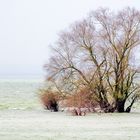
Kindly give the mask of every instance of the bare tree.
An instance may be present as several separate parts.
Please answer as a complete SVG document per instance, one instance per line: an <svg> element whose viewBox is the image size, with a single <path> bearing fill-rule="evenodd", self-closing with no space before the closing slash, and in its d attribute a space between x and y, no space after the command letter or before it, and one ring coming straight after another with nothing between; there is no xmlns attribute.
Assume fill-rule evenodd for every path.
<svg viewBox="0 0 140 140"><path fill-rule="evenodd" d="M53 54L50 59L50 62L45 65L45 68L47 72L47 79L53 82L55 86L61 94L67 95L72 93L73 94L82 88L87 88L94 96L94 101L99 103L100 107L107 112L115 111L122 112L126 111L130 112L132 106L137 99L138 95L139 88L134 81L135 75L137 71L131 66L130 62L133 49L134 48L139 46L140 40L139 36L140 32L140 12L134 9L126 8L116 14L111 12L107 9L100 9L96 11L90 13L89 17L79 22L77 22L70 27L68 31L61 32L58 42L53 46ZM125 104L128 99L130 101L130 105L125 109Z"/></svg>
<svg viewBox="0 0 140 140"><path fill-rule="evenodd" d="M108 82L112 90L113 96L115 100L115 106L118 112L124 112L125 108L124 107L126 102L129 96L130 97L131 96L132 101L129 106L126 110L129 111L137 97L136 91L137 92L138 91L138 87L134 84L134 77L136 73L136 70L130 66L131 55L132 53L133 48L138 46L140 42L139 33L140 35L140 12L134 9L126 8L115 15L111 13L106 9L102 9L93 14L94 19L97 21L101 28L100 32L99 33L105 46L109 48L108 64L109 63L111 64L110 73L112 73L113 77L112 81L111 79L111 85L109 80L111 77L111 75L108 75Z"/></svg>

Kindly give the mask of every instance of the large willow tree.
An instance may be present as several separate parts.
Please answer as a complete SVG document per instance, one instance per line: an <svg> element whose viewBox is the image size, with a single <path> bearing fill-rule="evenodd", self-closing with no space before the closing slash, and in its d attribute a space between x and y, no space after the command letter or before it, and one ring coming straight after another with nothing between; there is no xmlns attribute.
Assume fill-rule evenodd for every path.
<svg viewBox="0 0 140 140"><path fill-rule="evenodd" d="M47 73L47 79L51 81L56 88L64 97L69 94L73 94L78 91L84 88L88 89L90 93L92 93L94 98L91 99L99 104L101 108L107 112L113 111L122 112L130 112L132 106L137 99L139 94L139 88L135 80L135 76L137 72L136 68L132 66L133 59L134 48L139 47L140 41L140 11L130 8L126 8L116 13L111 12L109 9L101 9L91 12L88 17L81 21L74 23L67 31L61 32L58 41L52 46L53 50L52 55L49 62L45 66Z"/></svg>

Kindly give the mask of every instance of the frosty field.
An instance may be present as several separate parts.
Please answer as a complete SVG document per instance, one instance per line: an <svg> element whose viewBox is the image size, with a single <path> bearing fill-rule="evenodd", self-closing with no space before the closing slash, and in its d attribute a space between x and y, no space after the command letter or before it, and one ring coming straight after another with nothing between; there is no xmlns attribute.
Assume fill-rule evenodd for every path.
<svg viewBox="0 0 140 140"><path fill-rule="evenodd" d="M112 114L89 114L86 116L77 117L79 116L72 116L69 114L62 112L57 113L53 112L49 112L43 109L38 99L37 91L41 84L40 80L31 79L25 80L18 79L14 80L12 79L8 80L0 80L0 140L140 140L140 112L136 106L132 113L128 114L125 113L121 114L116 113Z"/></svg>
<svg viewBox="0 0 140 140"><path fill-rule="evenodd" d="M56 113L52 112L52 113L41 110L28 111L28 110L24 111L18 110L2 110L4 111L0 111L0 140L139 140L140 138L140 113L122 114L90 114L84 117L71 116L67 114L63 113Z"/></svg>

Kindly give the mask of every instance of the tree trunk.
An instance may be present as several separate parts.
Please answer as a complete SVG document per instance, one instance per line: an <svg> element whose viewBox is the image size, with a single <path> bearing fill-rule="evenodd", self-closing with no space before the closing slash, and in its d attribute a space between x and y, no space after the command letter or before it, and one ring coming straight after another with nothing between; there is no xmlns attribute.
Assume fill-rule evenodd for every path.
<svg viewBox="0 0 140 140"><path fill-rule="evenodd" d="M106 113L110 113L115 111L115 107L114 107L110 104L107 102L100 102L100 106L102 110Z"/></svg>
<svg viewBox="0 0 140 140"><path fill-rule="evenodd" d="M125 112L125 100L118 100L116 103L116 111L120 113Z"/></svg>
<svg viewBox="0 0 140 140"><path fill-rule="evenodd" d="M130 113L131 111L131 109L137 98L137 96L135 96L132 101L130 105L127 107L125 112Z"/></svg>
<svg viewBox="0 0 140 140"><path fill-rule="evenodd" d="M127 108L125 112L130 113L131 109L132 106L131 106L127 107Z"/></svg>

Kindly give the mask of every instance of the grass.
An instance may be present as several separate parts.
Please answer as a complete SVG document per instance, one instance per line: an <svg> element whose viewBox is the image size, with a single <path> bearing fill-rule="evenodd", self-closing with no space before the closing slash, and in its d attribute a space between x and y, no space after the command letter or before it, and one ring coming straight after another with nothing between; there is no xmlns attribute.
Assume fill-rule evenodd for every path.
<svg viewBox="0 0 140 140"><path fill-rule="evenodd" d="M121 114L116 113L112 114L90 114L86 116L70 116L69 114L63 113L56 113L52 112L52 113L42 110L33 110L35 111L27 110L1 110L0 113L0 140L55 140L108 140L139 140L140 136L140 115L139 113Z"/></svg>

